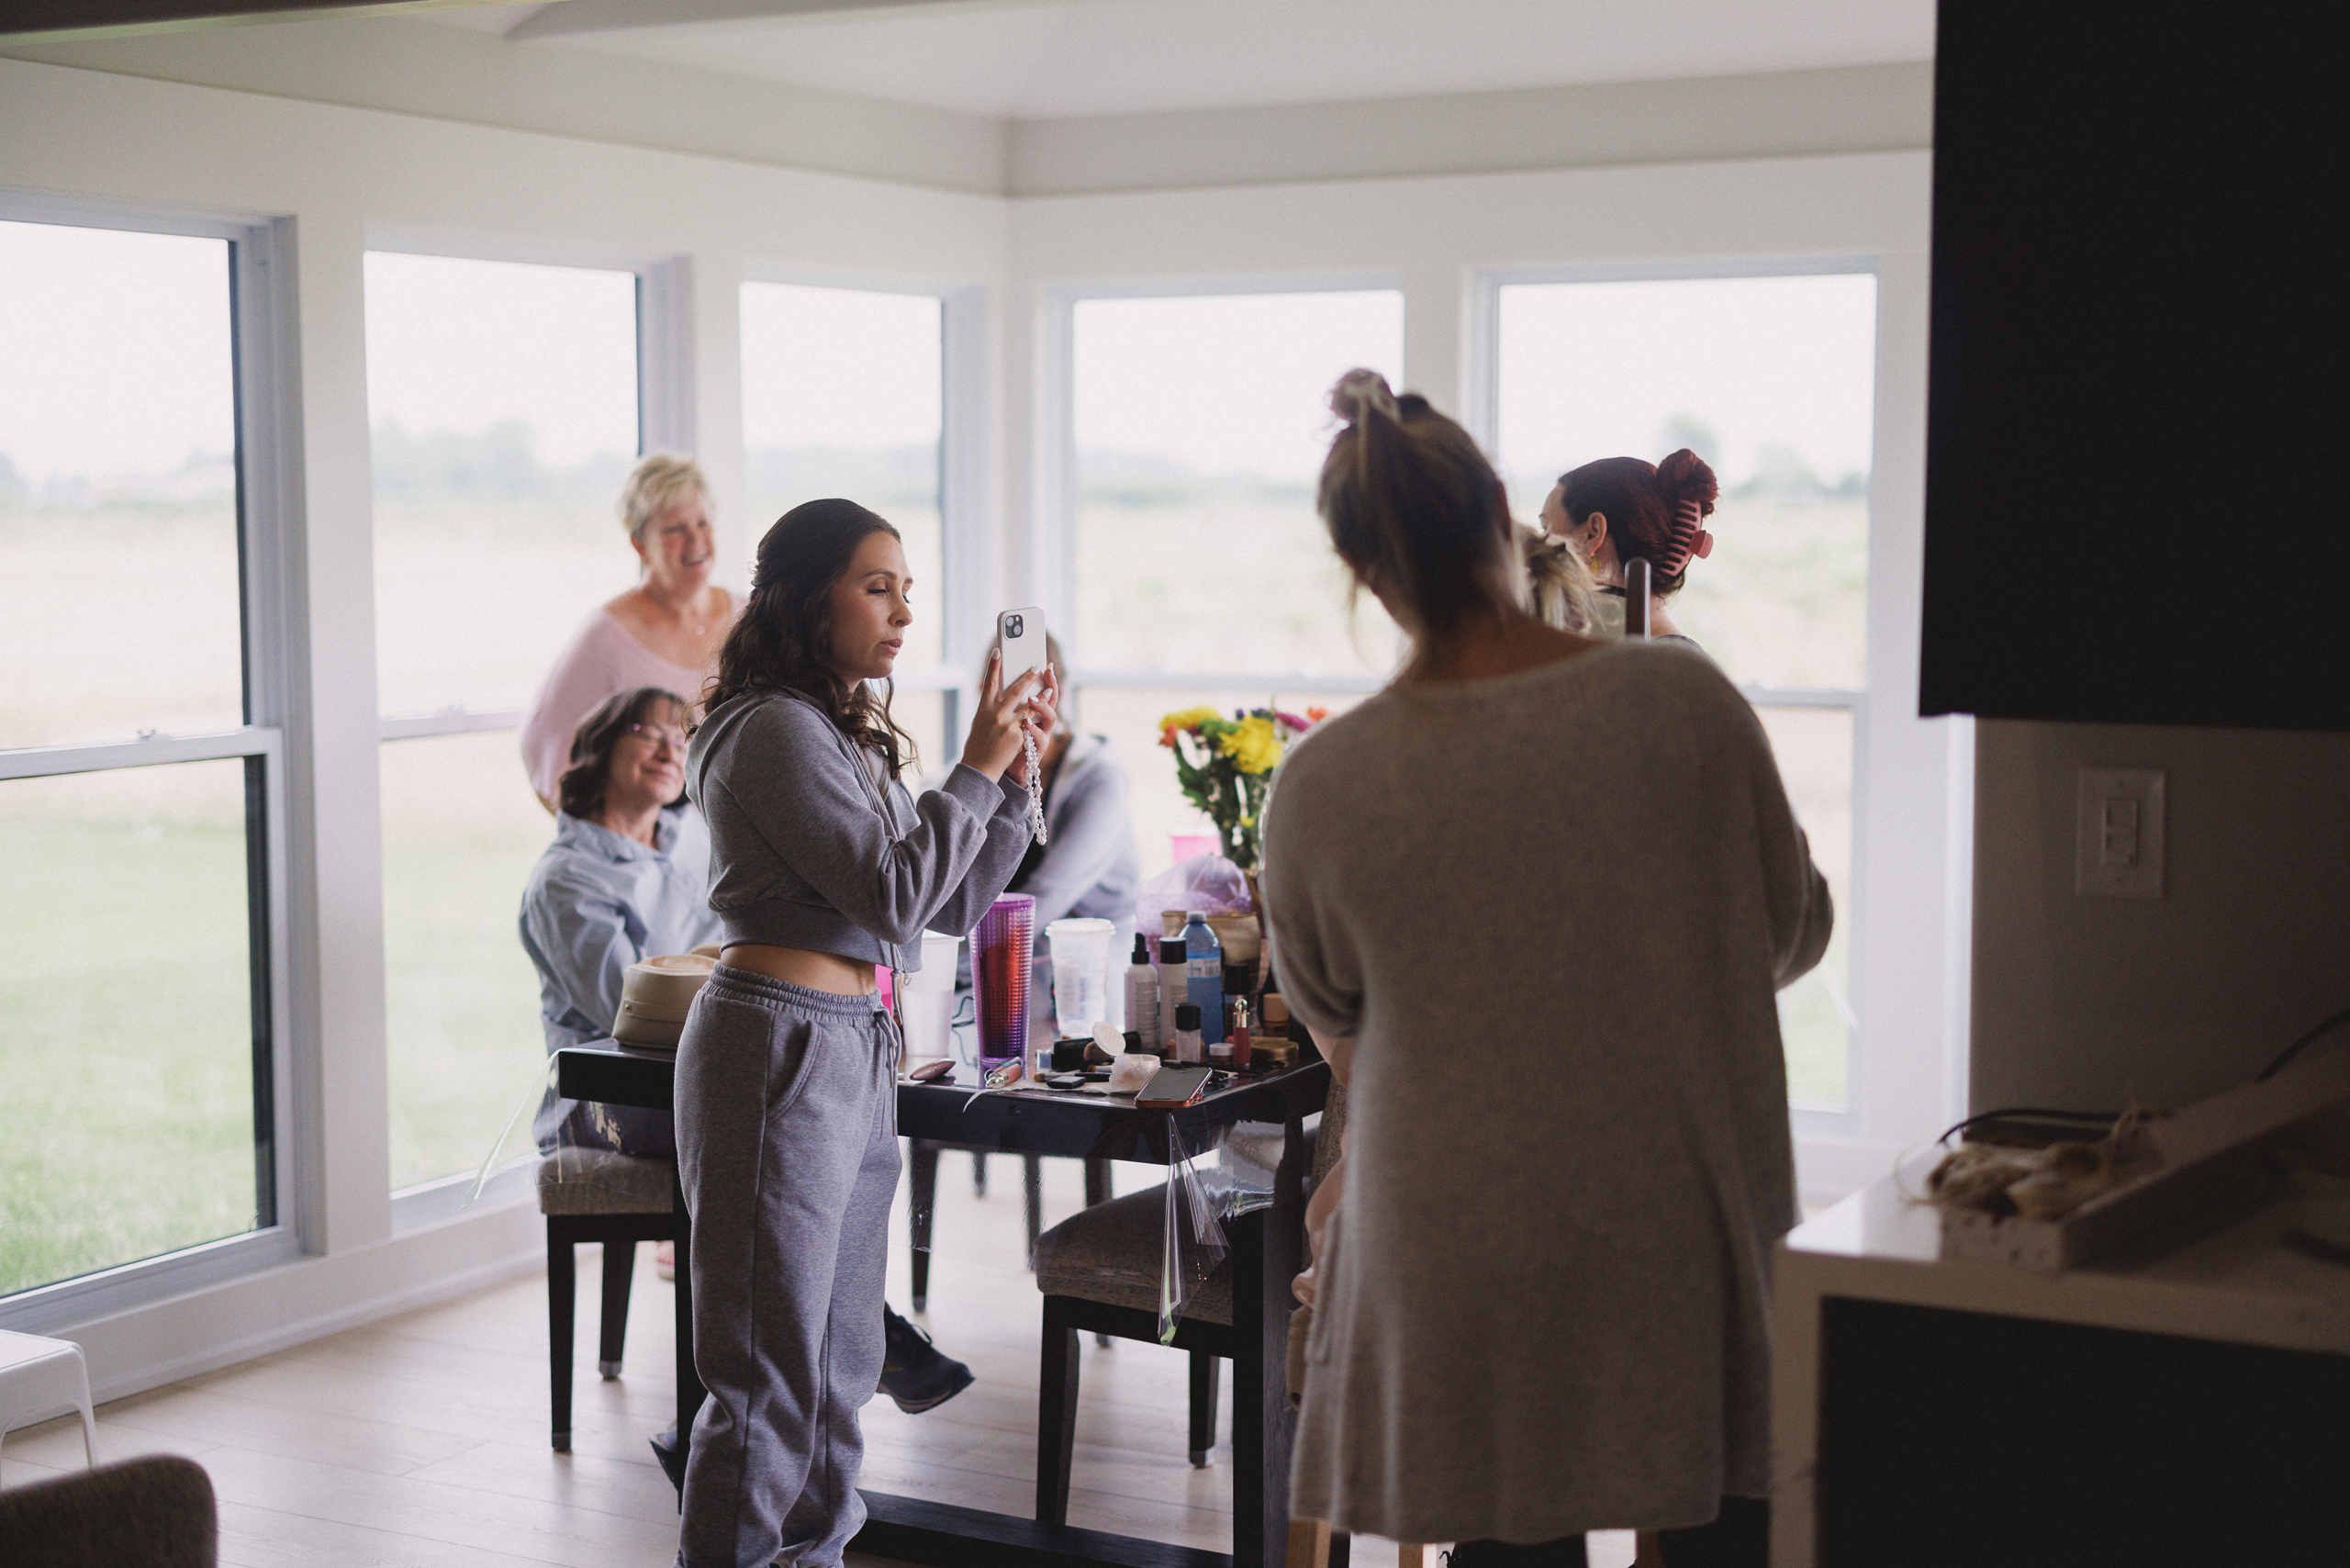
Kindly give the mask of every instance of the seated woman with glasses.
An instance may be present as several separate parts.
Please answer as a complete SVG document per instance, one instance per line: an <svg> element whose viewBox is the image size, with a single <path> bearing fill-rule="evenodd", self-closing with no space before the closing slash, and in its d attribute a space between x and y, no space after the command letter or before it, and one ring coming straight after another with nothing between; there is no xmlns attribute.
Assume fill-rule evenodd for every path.
<svg viewBox="0 0 2350 1568"><path fill-rule="evenodd" d="M668 689L644 686L609 697L576 729L560 779L555 836L535 866L526 888L520 921L521 940L541 978L542 1020L548 1051L609 1040L628 966L650 956L687 952L718 939L721 923L707 902L710 834L683 790L688 701ZM676 1158L674 1122L670 1111L557 1099L550 1086L533 1127L543 1153L561 1146L649 1158ZM937 1351L922 1331L884 1306L887 1356L880 1388L909 1414L941 1404L974 1381L968 1368ZM666 1468L683 1462L655 1440Z"/></svg>

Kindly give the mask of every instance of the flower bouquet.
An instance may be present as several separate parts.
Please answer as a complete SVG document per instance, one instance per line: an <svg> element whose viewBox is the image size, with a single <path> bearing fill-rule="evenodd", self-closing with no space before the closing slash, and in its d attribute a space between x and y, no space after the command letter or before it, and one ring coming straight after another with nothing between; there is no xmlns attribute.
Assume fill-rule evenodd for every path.
<svg viewBox="0 0 2350 1568"><path fill-rule="evenodd" d="M1173 752L1179 783L1187 800L1210 818L1216 829L1224 857L1245 873L1257 870L1260 851L1259 822L1274 772L1290 743L1328 715L1326 709L1309 708L1304 718L1270 707L1237 711L1229 719L1204 706L1165 714L1160 721L1160 745Z"/></svg>

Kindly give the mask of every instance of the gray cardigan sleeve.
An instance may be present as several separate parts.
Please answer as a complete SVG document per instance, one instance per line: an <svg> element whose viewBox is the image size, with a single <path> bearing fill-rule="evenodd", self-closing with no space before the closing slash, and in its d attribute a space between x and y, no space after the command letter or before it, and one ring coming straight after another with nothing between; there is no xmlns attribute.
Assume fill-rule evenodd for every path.
<svg viewBox="0 0 2350 1568"><path fill-rule="evenodd" d="M742 727L725 780L712 782L770 849L841 914L885 944L914 944L925 928L967 932L1013 874L1028 840L1024 791L990 779L958 763L938 790L926 792L912 804L914 825L901 834L884 818L880 790L831 721L802 702L764 704Z"/></svg>

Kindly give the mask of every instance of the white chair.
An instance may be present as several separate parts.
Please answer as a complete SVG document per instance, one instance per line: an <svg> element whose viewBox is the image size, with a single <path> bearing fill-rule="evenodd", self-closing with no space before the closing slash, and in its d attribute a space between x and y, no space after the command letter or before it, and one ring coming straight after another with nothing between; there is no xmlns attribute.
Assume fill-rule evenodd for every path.
<svg viewBox="0 0 2350 1568"><path fill-rule="evenodd" d="M84 1359L78 1344L0 1329L0 1441L7 1430L37 1415L45 1416L61 1405L73 1406L81 1416L87 1467L95 1467L95 1421Z"/></svg>

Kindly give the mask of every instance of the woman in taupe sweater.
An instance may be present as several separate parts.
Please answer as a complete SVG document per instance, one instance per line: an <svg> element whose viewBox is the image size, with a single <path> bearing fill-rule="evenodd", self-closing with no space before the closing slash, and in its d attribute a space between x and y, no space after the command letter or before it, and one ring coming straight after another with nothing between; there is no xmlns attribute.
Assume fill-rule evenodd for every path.
<svg viewBox="0 0 2350 1568"><path fill-rule="evenodd" d="M1817 963L1831 925L1829 901L1751 710L1702 654L1664 644L1601 643L1552 629L1525 611L1501 483L1460 426L1359 371L1333 397L1345 421L1322 474L1319 506L1338 554L1413 639L1411 659L1388 689L1305 737L1284 763L1268 812L1263 884L1285 994L1351 1087L1342 1194L1317 1193L1316 1292L1291 1495L1295 1513L1392 1540L1460 1541L1455 1564L1580 1564L1588 1529L1659 1529L1667 1565L1764 1562L1769 1251L1796 1216L1787 1108L1774 991Z"/></svg>

